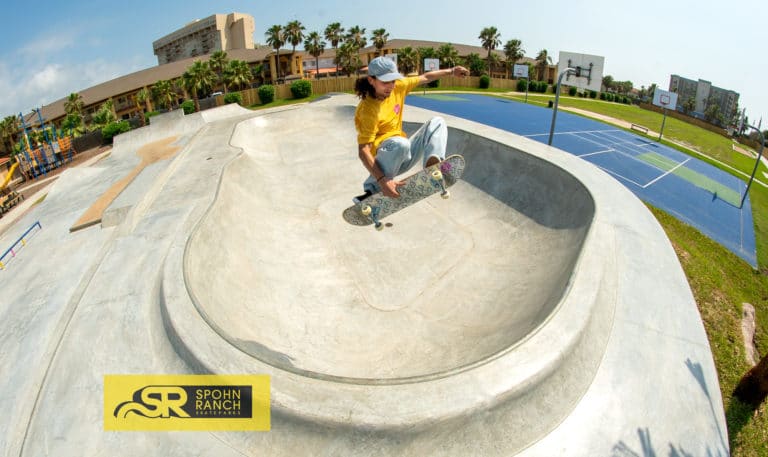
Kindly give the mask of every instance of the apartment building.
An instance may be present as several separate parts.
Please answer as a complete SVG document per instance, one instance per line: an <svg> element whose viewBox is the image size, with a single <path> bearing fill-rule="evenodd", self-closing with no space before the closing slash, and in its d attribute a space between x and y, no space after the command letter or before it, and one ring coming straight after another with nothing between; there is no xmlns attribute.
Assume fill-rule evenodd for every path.
<svg viewBox="0 0 768 457"><path fill-rule="evenodd" d="M677 111L685 112L684 106L692 99L694 102L694 107L693 112L687 113L699 118L703 118L708 106L713 103L718 106L721 113L726 120L730 119L738 106L739 94L731 90L723 89L712 85L710 81L700 79L696 80L689 79L678 75L671 75L670 79L669 90L678 94Z"/></svg>
<svg viewBox="0 0 768 457"><path fill-rule="evenodd" d="M254 42L255 22L252 16L240 13L232 13L228 14L216 14L203 19L198 19L175 31L153 42L153 49L158 61L158 66L194 57L210 54L217 51L227 51L241 49L254 49Z"/></svg>

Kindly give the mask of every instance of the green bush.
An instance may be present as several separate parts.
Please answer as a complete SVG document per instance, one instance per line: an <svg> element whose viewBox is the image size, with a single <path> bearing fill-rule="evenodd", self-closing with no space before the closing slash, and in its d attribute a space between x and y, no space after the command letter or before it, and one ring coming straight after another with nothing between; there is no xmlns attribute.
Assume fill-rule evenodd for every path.
<svg viewBox="0 0 768 457"><path fill-rule="evenodd" d="M119 134L127 132L130 130L130 123L126 120L110 123L103 128L102 129L102 141L107 144L113 143L112 142L113 137Z"/></svg>
<svg viewBox="0 0 768 457"><path fill-rule="evenodd" d="M262 104L268 104L274 101L275 95L275 89L273 85L266 84L259 87L258 90L258 95L260 100Z"/></svg>
<svg viewBox="0 0 768 457"><path fill-rule="evenodd" d="M229 92L231 93L227 93L224 97L224 103L227 104L236 103L242 105L242 95L238 92Z"/></svg>
<svg viewBox="0 0 768 457"><path fill-rule="evenodd" d="M550 87L547 82L543 81L540 81L539 83L538 92L541 93L546 93L549 87ZM553 94L555 89L556 91L556 87L554 84L553 87Z"/></svg>
<svg viewBox="0 0 768 457"><path fill-rule="evenodd" d="M429 88L438 88L441 80L437 79L433 81L432 81L427 84Z"/></svg>
<svg viewBox="0 0 768 457"><path fill-rule="evenodd" d="M589 97L592 99L596 99L597 95L597 92L593 90L591 90L589 94Z"/></svg>
<svg viewBox="0 0 768 457"><path fill-rule="evenodd" d="M484 74L480 78L479 83L479 87L482 89L486 89L490 87L490 78L489 76Z"/></svg>
<svg viewBox="0 0 768 457"><path fill-rule="evenodd" d="M180 106L183 110L185 115L191 114L195 112L195 102L192 100L187 100L182 103L181 104Z"/></svg>
<svg viewBox="0 0 768 457"><path fill-rule="evenodd" d="M569 96L575 96L577 93L577 88L573 86L571 86L570 88L569 86L568 92Z"/></svg>
<svg viewBox="0 0 768 457"><path fill-rule="evenodd" d="M525 92L528 86L528 81L524 79L520 79L517 83L517 91L520 92Z"/></svg>
<svg viewBox="0 0 768 457"><path fill-rule="evenodd" d="M600 100L607 100L607 97L605 92L600 92L599 96Z"/></svg>
<svg viewBox="0 0 768 457"><path fill-rule="evenodd" d="M304 80L299 80L293 82L290 87L291 92L295 100L309 97L312 93L312 85L310 81Z"/></svg>

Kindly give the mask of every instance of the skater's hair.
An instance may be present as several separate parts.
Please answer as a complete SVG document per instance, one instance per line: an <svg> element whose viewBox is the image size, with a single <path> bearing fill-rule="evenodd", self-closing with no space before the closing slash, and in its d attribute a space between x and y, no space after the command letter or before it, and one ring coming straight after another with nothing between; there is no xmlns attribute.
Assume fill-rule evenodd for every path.
<svg viewBox="0 0 768 457"><path fill-rule="evenodd" d="M355 92L360 99L364 99L367 97L375 98L376 94L375 89L368 79L368 76L363 76L358 79L355 83Z"/></svg>

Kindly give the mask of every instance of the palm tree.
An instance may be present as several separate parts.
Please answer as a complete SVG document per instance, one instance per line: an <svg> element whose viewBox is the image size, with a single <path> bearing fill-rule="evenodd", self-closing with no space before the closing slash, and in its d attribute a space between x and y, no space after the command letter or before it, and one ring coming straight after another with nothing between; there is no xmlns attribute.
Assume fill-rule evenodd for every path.
<svg viewBox="0 0 768 457"><path fill-rule="evenodd" d="M304 50L314 57L315 57L316 63L316 78L319 78L319 56L322 55L325 50L326 42L322 40L322 38L319 33L312 31L304 42Z"/></svg>
<svg viewBox="0 0 768 457"><path fill-rule="evenodd" d="M252 81L256 80L257 84L263 84L264 80L264 72L265 68L263 63L254 65L251 69Z"/></svg>
<svg viewBox="0 0 768 457"><path fill-rule="evenodd" d="M83 99L81 95L77 93L71 93L68 97L64 105L65 112L68 114L77 114L82 116L82 111L84 107L84 103Z"/></svg>
<svg viewBox="0 0 768 457"><path fill-rule="evenodd" d="M224 72L229 62L228 56L225 51L215 51L211 56L208 62L210 67L215 73L217 77L218 82L224 82L223 78ZM226 83L224 86L224 91L226 94L227 88Z"/></svg>
<svg viewBox="0 0 768 457"><path fill-rule="evenodd" d="M448 43L441 46L437 51L437 55L441 63L441 67L453 67L457 64L459 57L458 51L456 49L452 44Z"/></svg>
<svg viewBox="0 0 768 457"><path fill-rule="evenodd" d="M288 42L292 44L292 59L295 52L296 47L303 42L304 36L303 32L305 28L297 19L288 23L284 29L285 37Z"/></svg>
<svg viewBox="0 0 768 457"><path fill-rule="evenodd" d="M540 72L539 76L543 81L546 77L547 71L546 73L547 66L552 64L552 58L548 55L548 51L546 49L542 49L538 54L536 58L537 66L541 68L541 72Z"/></svg>
<svg viewBox="0 0 768 457"><path fill-rule="evenodd" d="M482 41L482 47L488 51L487 60L488 58L488 73L491 74L491 54L493 50L501 44L500 35L499 31L494 27L485 27L481 32L478 38Z"/></svg>
<svg viewBox="0 0 768 457"><path fill-rule="evenodd" d="M2 137L3 142L6 149L10 154L13 150L14 137L19 131L19 120L17 116L6 116L0 123L0 137Z"/></svg>
<svg viewBox="0 0 768 457"><path fill-rule="evenodd" d="M504 52L507 59L507 78L509 78L509 72L510 68L513 68L515 63L519 60L524 57L525 52L521 47L521 40L517 39L511 39L506 42L504 48Z"/></svg>
<svg viewBox="0 0 768 457"><path fill-rule="evenodd" d="M381 52L387 41L388 41L389 35L384 28L373 30L372 35L372 41L376 49L376 54L377 56L381 55Z"/></svg>
<svg viewBox="0 0 768 457"><path fill-rule="evenodd" d="M324 32L325 39L329 41L334 49L334 53L337 54L338 52L338 44L342 41L345 30L342 28L340 23L336 22L327 26ZM335 59L336 61L336 76L338 76L339 69L338 62L338 55Z"/></svg>
<svg viewBox="0 0 768 457"><path fill-rule="evenodd" d="M398 55L398 63L401 70L403 74L408 74L415 70L418 64L419 58L418 51L410 47L406 47L399 50Z"/></svg>
<svg viewBox="0 0 768 457"><path fill-rule="evenodd" d="M359 51L367 45L367 40L365 36L366 29L359 26L355 26L348 30L346 37L346 42L349 43L354 50L353 59L353 64L357 73L361 65L359 55Z"/></svg>
<svg viewBox="0 0 768 457"><path fill-rule="evenodd" d="M253 78L250 67L247 62L235 59L229 62L223 73L223 78L225 83L225 87L234 87L241 91L243 86L246 86L250 84Z"/></svg>
<svg viewBox="0 0 768 457"><path fill-rule="evenodd" d="M144 112L146 108L146 104L149 99L149 93L146 88L142 88L135 94L133 98L136 110L140 118L142 126L146 125L146 118Z"/></svg>
<svg viewBox="0 0 768 457"><path fill-rule="evenodd" d="M349 75L356 71L359 58L357 49L353 43L346 41L344 41L336 52L335 62L338 68L342 71Z"/></svg>
<svg viewBox="0 0 768 457"><path fill-rule="evenodd" d="M156 105L160 106L168 110L172 109L176 94L175 88L172 82L168 80L159 80L153 85L151 90L152 94L152 98Z"/></svg>
<svg viewBox="0 0 768 457"><path fill-rule="evenodd" d="M216 81L216 74L211 68L208 62L204 62L197 60L183 73L182 78L183 86L192 96L195 103L196 111L200 111L199 100L200 92L206 93L211 91Z"/></svg>
<svg viewBox="0 0 768 457"><path fill-rule="evenodd" d="M64 105L65 112L67 115L66 117L70 124L76 127L83 124L83 116L84 102L82 96L77 93L71 93L67 98Z"/></svg>
<svg viewBox="0 0 768 457"><path fill-rule="evenodd" d="M280 47L285 44L285 34L282 26L278 25L274 25L265 33L266 37L266 43L276 50L277 53L276 58L277 76L279 80L281 78L280 67L279 55Z"/></svg>

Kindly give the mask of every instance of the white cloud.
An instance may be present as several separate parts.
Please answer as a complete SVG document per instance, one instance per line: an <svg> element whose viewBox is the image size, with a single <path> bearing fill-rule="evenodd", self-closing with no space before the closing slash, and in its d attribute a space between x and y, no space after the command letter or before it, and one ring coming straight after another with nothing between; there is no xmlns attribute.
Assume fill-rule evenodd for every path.
<svg viewBox="0 0 768 457"><path fill-rule="evenodd" d="M107 62L101 59L91 61L74 63L53 62L25 65L16 70L12 70L7 64L0 63L0 93L8 94L0 99L0 118L21 112L26 113L37 107L49 104L67 96L71 93L80 91L98 84L135 71L139 69L139 61L135 59L118 62Z"/></svg>

